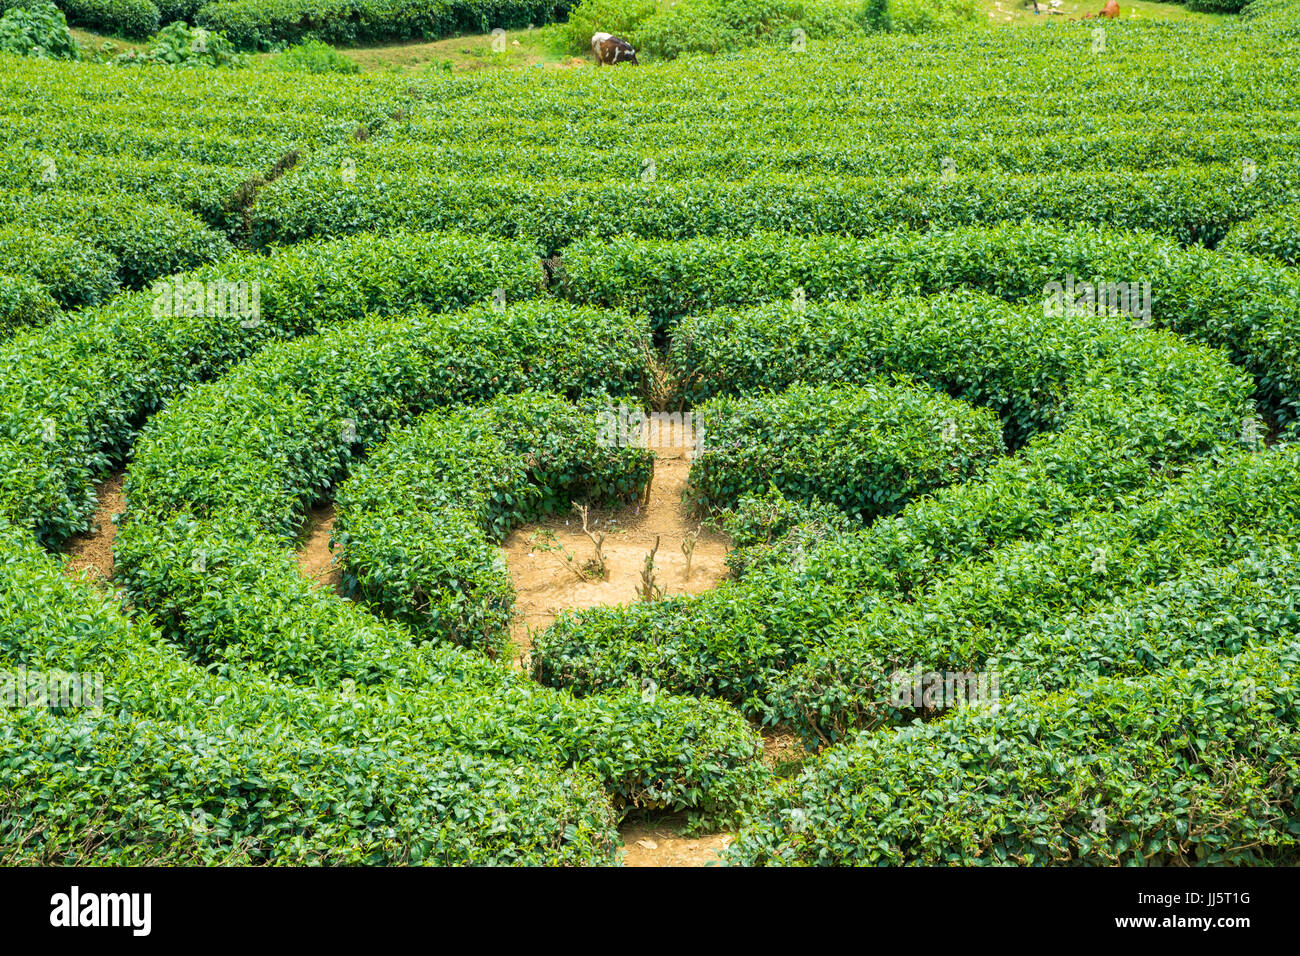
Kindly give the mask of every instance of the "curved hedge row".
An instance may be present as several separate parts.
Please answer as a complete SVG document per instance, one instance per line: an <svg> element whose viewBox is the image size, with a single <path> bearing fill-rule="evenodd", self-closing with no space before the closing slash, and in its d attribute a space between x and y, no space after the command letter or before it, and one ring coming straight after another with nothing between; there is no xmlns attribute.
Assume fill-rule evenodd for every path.
<svg viewBox="0 0 1300 956"><path fill-rule="evenodd" d="M742 236L761 231L862 236L898 226L921 228L1007 221L1058 221L1157 231L1181 241L1214 245L1236 223L1296 197L1300 185L1284 170L1267 167L1251 185L1243 184L1240 167L1193 167L1137 173L1118 179L1108 174L1072 173L1032 176L994 175L918 176L889 179L826 178L821 180L757 178L744 182L607 182L527 181L429 175L416 166L372 176L360 165L354 183L339 177L337 169L305 170L283 177L263 191L252 217L255 243L292 242L315 236L406 227L460 230L488 235L530 237L552 253L578 238L625 235L662 239L685 239L703 235Z"/></svg>
<svg viewBox="0 0 1300 956"><path fill-rule="evenodd" d="M42 326L59 314L59 306L44 287L29 275L12 275L0 271L0 333L8 334L19 328Z"/></svg>
<svg viewBox="0 0 1300 956"><path fill-rule="evenodd" d="M852 299L877 292L908 293L974 288L1012 300L1044 301L1047 283L1127 283L1140 313L1148 305L1151 314L1133 316L1226 351L1259 382L1258 399L1285 422L1300 414L1300 347L1291 331L1300 318L1300 272L1265 260L1184 248L1163 236L1031 223L922 232L899 232L871 238L762 236L733 240L700 238L678 243L624 239L579 241L563 250L567 293L573 300L649 313L658 328L671 328L680 317L719 307L790 298L798 287L812 300ZM1138 293L1149 282L1149 302Z"/></svg>
<svg viewBox="0 0 1300 956"><path fill-rule="evenodd" d="M1232 227L1220 246L1221 251L1243 252L1250 255L1269 256L1292 266L1300 266L1300 205L1290 205L1274 212L1266 213Z"/></svg>
<svg viewBox="0 0 1300 956"><path fill-rule="evenodd" d="M194 18L197 25L224 33L236 46L245 49L271 49L277 44L297 42L308 37L334 44L351 44L416 38L430 40L463 32L485 33L496 28L520 28L533 24L542 25L563 19L573 0L219 0L201 5Z"/></svg>
<svg viewBox="0 0 1300 956"><path fill-rule="evenodd" d="M1252 629L1266 635L1264 626L1247 626L1248 609L1207 606L1205 578L1215 567L1242 557L1260 574L1254 555L1267 552L1274 540L1293 540L1300 531L1300 449L1285 445L1281 451L1239 455L1223 465L1211 461L1149 499L1081 518L1041 540L998 549L982 560L958 564L930 587L902 598L882 597L857 620L843 622L799 663L769 682L762 705L767 720L790 724L811 741L838 740L856 728L909 720L914 710L889 703L890 678L896 670L920 666L923 671L999 672L1005 693L1025 688L1025 646L1055 640L1029 684L1060 687L1112 666L1124 655L1070 670L1064 648L1073 642L1104 643L1090 634L1090 615L1099 615L1104 627L1127 627L1145 617L1162 632L1187 627L1204 649ZM1149 662L1153 653L1138 626L1127 637ZM1132 602L1154 603L1155 612L1138 614ZM1112 599L1117 602L1117 618L1104 605ZM1277 596L1286 595L1290 586L1278 587ZM1231 592L1222 602L1241 600ZM1191 598L1179 597L1190 587Z"/></svg>
<svg viewBox="0 0 1300 956"><path fill-rule="evenodd" d="M997 409L1018 455L992 464L980 477L915 501L892 520L878 521L861 534L832 538L791 564L766 566L703 596L626 609L596 609L562 617L532 645L535 674L542 682L584 693L649 675L665 690L723 696L758 714L771 682L833 634L844 619L853 620L881 599L919 594L954 561L975 559L1016 541L1038 539L1089 511L1110 509L1115 498L1140 492L1164 471L1180 469L1199 456L1239 436L1246 413L1244 379L1219 356L1163 333L1131 329L1129 321L1100 316L1062 324L1036 309L1016 309L983 296L944 297L806 308L770 306L737 313L716 313L682 323L673 345L691 397L784 387L794 381L859 382L904 369L959 399Z"/></svg>
<svg viewBox="0 0 1300 956"><path fill-rule="evenodd" d="M165 635L198 661L233 675L256 673L306 686L335 687L346 681L377 690L403 688L397 707L449 745L541 759L550 754L594 768L621 803L688 808L711 817L730 818L744 805L763 770L753 761L760 744L742 717L721 703L669 698L643 700L640 691L584 702L553 691L540 692L502 666L485 678L454 677L464 666L443 647L417 646L405 628L375 618L307 582L299 573L290 547L305 508L346 475L350 461L396 426L431 408L539 387L573 397L636 393L648 387L646 329L635 319L578 307L523 303L499 313L485 306L459 314L353 321L316 336L268 348L219 381L200 387L155 417L138 443L125 487L128 504L117 539L115 577L137 607L149 613Z"/></svg>
<svg viewBox="0 0 1300 956"><path fill-rule="evenodd" d="M987 706L964 708L947 719L888 732L862 734L849 743L826 751L796 781L777 790L740 833L727 858L735 864L1027 864L1150 865L1295 863L1300 858L1294 815L1300 787L1300 685L1300 648L1292 636L1233 657L1166 669L1138 678L1104 678L1060 694L1031 693Z"/></svg>
<svg viewBox="0 0 1300 956"><path fill-rule="evenodd" d="M20 225L0 225L0 269L11 274L28 273L51 294L59 307L70 309L98 305L118 291L117 264L110 255L89 243L58 234L51 234L39 227Z"/></svg>
<svg viewBox="0 0 1300 956"><path fill-rule="evenodd" d="M513 587L494 543L516 526L568 509L574 501L621 504L643 495L653 472L653 454L643 449L602 446L596 416L541 392L500 396L484 407L428 415L414 426L397 432L343 483L337 494L334 540L344 555L343 591L376 612L403 623L421 638L479 646L495 656L509 649L509 627L513 614Z"/></svg>
<svg viewBox="0 0 1300 956"><path fill-rule="evenodd" d="M225 236L215 232L189 212L171 206L140 201L126 196L96 195L59 191L27 192L0 192L0 235L28 238L28 248L11 251L0 246L0 261L9 261L16 255L30 257L34 265L23 270L35 273L61 302L74 306L96 305L121 287L138 288L159 277L216 262L230 255L233 249Z"/></svg>
<svg viewBox="0 0 1300 956"><path fill-rule="evenodd" d="M692 462L686 498L702 509L729 509L744 495L772 487L801 503L823 499L857 520L868 521L899 511L909 499L971 476L1006 451L997 417L987 409L977 409L928 388L903 383L870 382L862 386L797 386L776 395L744 398L720 397L705 404L692 415L696 429L703 428L705 448Z"/></svg>
<svg viewBox="0 0 1300 956"><path fill-rule="evenodd" d="M10 862L41 865L158 863L187 864L609 864L617 844L614 810L592 774L561 769L556 761L520 762L429 745L428 728L375 700L296 690L258 679L216 678L184 660L144 623L128 621L116 603L64 574L59 562L39 550L29 535L0 519L0 668L105 674L103 711L0 707L0 850Z"/></svg>
<svg viewBox="0 0 1300 956"><path fill-rule="evenodd" d="M268 343L314 331L319 326L372 313L399 313L423 304L438 311L489 300L501 288L508 302L533 297L541 293L542 271L534 250L529 244L483 241L460 236L403 233L380 237L361 236L334 243L308 244L267 257L246 255L173 279L170 288L191 283L245 282L261 284L258 315L210 314L155 316L156 292L122 296L101 308L65 318L55 326L22 334L0 346L0 364L9 370L0 385L0 512L52 543L83 529L93 505L93 479L129 450L141 422L171 398L195 383L214 377Z"/></svg>

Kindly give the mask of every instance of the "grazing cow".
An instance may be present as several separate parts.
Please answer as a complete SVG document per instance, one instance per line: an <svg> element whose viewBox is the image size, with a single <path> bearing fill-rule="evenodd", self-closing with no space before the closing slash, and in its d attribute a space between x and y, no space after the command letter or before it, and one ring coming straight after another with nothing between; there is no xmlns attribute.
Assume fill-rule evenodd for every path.
<svg viewBox="0 0 1300 956"><path fill-rule="evenodd" d="M591 44L593 52L597 60L597 65L606 64L612 65L621 62L627 62L633 65L639 65L635 50L623 39L608 33L598 32L593 34Z"/></svg>
<svg viewBox="0 0 1300 956"><path fill-rule="evenodd" d="M1120 13L1120 8L1117 0L1107 0L1102 11L1096 14L1090 13L1084 15L1083 19L1091 19L1095 17L1104 17L1110 19L1118 17Z"/></svg>

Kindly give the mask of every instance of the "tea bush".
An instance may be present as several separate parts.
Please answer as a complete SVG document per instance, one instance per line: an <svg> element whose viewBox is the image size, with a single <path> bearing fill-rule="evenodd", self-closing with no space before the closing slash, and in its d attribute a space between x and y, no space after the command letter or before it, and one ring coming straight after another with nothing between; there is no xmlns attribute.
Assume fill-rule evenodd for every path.
<svg viewBox="0 0 1300 956"><path fill-rule="evenodd" d="M742 495L773 488L798 502L826 501L856 519L866 521L897 512L910 499L947 484L969 478L1005 451L999 420L989 410L972 408L931 389L900 383L869 383L856 387L797 386L771 397L745 398L720 397L705 404L692 416L697 429L703 428L707 448L692 461L687 499L703 510L731 508Z"/></svg>

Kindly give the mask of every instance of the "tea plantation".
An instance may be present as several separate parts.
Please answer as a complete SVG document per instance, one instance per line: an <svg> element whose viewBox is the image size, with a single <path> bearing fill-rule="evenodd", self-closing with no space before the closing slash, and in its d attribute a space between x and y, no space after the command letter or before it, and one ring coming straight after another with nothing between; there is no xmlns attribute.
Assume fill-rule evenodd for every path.
<svg viewBox="0 0 1300 956"><path fill-rule="evenodd" d="M302 74L0 56L0 861L21 864L617 864L624 820L672 812L696 831L733 833L728 864L1300 864L1300 2L1253 0L1203 21L1141 18L830 36L612 68ZM706 438L692 463L686 503L730 532L729 577L706 593L562 612L521 661L510 636L517 598L498 546L511 531L584 505L634 508L654 477L654 453L602 439L601 411L618 403L693 415ZM71 23L132 37L187 19L257 50L312 36L336 43L379 42L563 21L570 5L498 2L312 4L242 0L200 4L60 3ZM103 521L102 481L122 476L110 579L72 571L64 549ZM341 586L319 587L296 561L309 511L332 504ZM23 696L40 674L102 674L96 706ZM808 754L793 770L764 759L764 733L797 734Z"/></svg>

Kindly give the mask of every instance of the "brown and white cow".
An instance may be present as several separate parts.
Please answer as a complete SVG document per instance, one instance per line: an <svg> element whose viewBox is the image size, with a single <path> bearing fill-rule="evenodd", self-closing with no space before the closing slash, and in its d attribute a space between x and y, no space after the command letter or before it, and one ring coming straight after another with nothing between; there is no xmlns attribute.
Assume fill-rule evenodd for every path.
<svg viewBox="0 0 1300 956"><path fill-rule="evenodd" d="M621 38L604 32L598 32L593 34L591 42L592 49L597 59L597 65L624 62L639 65L635 51L628 42Z"/></svg>

